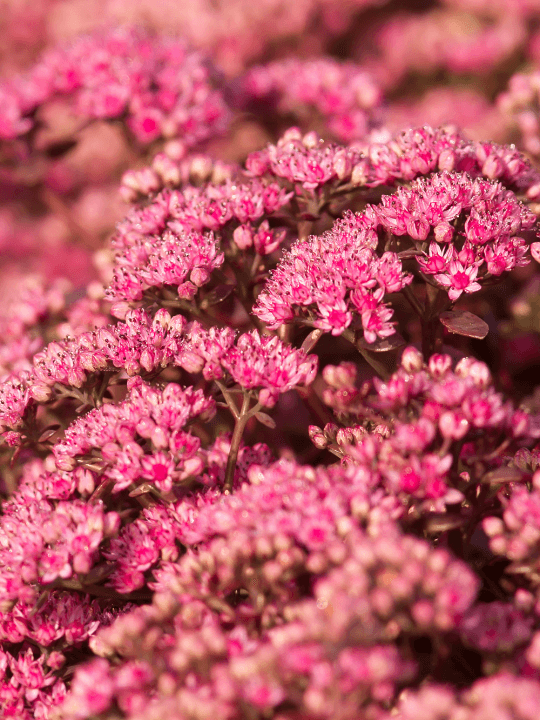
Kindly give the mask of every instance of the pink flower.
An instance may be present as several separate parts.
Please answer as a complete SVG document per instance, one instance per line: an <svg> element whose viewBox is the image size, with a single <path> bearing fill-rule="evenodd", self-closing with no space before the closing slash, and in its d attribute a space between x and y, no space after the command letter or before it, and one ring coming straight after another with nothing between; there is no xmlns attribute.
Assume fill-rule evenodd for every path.
<svg viewBox="0 0 540 720"><path fill-rule="evenodd" d="M476 265L466 268L458 261L453 260L449 265L445 274L439 274L435 275L435 279L439 284L448 289L449 298L454 302L460 297L463 292L468 293L478 292L481 288L481 285L475 281L478 274L478 266Z"/></svg>
<svg viewBox="0 0 540 720"><path fill-rule="evenodd" d="M455 251L453 246L442 247L436 243L430 243L429 251L426 257L418 256L416 259L419 265L426 274L435 275L446 271L450 262L455 258Z"/></svg>

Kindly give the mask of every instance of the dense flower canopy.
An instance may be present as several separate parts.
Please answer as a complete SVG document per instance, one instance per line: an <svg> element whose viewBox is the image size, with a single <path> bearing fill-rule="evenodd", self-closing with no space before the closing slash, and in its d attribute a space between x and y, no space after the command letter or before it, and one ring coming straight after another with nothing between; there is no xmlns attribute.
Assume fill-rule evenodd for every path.
<svg viewBox="0 0 540 720"><path fill-rule="evenodd" d="M0 717L17 720L536 720L540 717L540 381L540 8L536 0L431 0L425 3L364 0L229 1L109 0L27 2L4 0L0 13L0 534Z"/></svg>

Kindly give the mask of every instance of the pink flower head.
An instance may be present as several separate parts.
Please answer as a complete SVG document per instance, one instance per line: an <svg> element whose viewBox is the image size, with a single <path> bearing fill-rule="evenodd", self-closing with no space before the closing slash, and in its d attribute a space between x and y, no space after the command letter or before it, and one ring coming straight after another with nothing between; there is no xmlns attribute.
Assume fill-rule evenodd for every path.
<svg viewBox="0 0 540 720"><path fill-rule="evenodd" d="M403 272L401 262L395 253L387 252L379 259L373 250L377 241L375 221L367 214L349 215L335 223L333 228L319 237L311 237L305 242L298 242L283 257L259 298L253 312L272 329L295 318L313 317L315 326L336 335L343 333L352 323L355 314L360 316L366 341L372 343L379 337L387 337L395 332L391 319L394 311L384 303L385 293L399 291L412 281L412 276Z"/></svg>
<svg viewBox="0 0 540 720"><path fill-rule="evenodd" d="M468 293L476 292L481 289L481 285L475 281L478 274L478 266L476 265L466 268L458 261L450 261L446 274L438 274L434 277L442 286L448 289L449 298L454 302L460 297L463 292Z"/></svg>
<svg viewBox="0 0 540 720"><path fill-rule="evenodd" d="M288 346L276 337L261 336L257 331L241 335L238 339L236 345L229 350L222 360L223 365L239 385L247 389L262 388L259 398L264 405L273 406L278 395L289 390L298 385L309 385L314 380L317 370L317 357Z"/></svg>

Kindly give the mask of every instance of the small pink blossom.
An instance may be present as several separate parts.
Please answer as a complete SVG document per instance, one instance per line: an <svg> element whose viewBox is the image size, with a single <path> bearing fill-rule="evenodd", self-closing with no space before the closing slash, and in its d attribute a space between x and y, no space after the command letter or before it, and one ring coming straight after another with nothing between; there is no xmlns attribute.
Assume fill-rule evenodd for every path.
<svg viewBox="0 0 540 720"><path fill-rule="evenodd" d="M455 302L460 297L463 292L468 293L476 292L481 289L481 284L475 281L478 274L478 265L466 268L458 261L450 261L446 274L435 275L435 279L444 287L448 289L448 294L451 300Z"/></svg>

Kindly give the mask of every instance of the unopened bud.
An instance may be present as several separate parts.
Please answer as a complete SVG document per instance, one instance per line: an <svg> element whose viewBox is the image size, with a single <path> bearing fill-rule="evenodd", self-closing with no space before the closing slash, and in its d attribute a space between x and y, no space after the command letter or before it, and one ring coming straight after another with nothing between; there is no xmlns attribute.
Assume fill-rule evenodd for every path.
<svg viewBox="0 0 540 720"><path fill-rule="evenodd" d="M409 373L415 373L421 371L424 365L423 357L419 350L411 346L404 348L401 358L401 364L404 370Z"/></svg>
<svg viewBox="0 0 540 720"><path fill-rule="evenodd" d="M328 441L320 427L314 425L310 425L308 429L308 433L311 440L314 445L320 450L325 449L328 445Z"/></svg>

